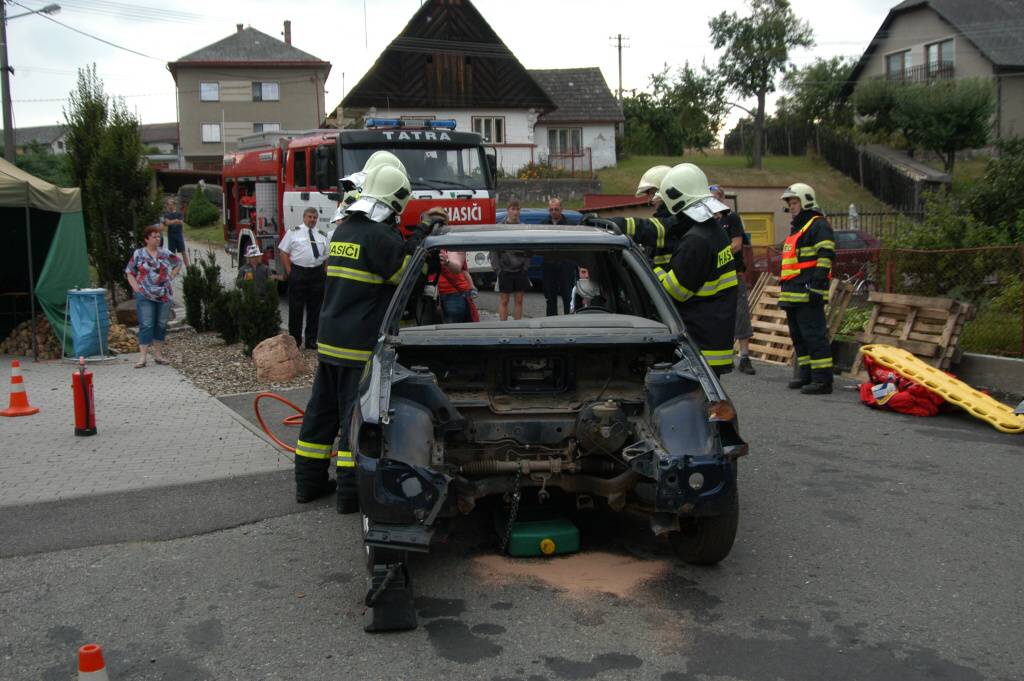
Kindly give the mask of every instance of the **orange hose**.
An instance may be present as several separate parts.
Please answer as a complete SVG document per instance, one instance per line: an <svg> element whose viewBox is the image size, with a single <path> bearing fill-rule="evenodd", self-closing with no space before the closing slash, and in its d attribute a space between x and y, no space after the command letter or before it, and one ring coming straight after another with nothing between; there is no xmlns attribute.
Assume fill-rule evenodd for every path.
<svg viewBox="0 0 1024 681"><path fill-rule="evenodd" d="M254 413L260 426L270 439L281 448L294 454L296 450L281 440L273 434L265 422L261 414L259 406L260 400L267 398L274 399L290 407L298 413L284 418L282 424L288 426L294 426L301 425L305 412L295 404L283 397L274 393L266 392L261 392L256 395L253 404ZM329 455L333 458L337 456L336 450Z"/></svg>

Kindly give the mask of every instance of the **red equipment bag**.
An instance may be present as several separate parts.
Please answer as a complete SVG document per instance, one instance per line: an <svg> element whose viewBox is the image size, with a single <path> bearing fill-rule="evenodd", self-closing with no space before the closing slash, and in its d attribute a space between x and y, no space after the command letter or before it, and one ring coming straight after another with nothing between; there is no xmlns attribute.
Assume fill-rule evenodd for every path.
<svg viewBox="0 0 1024 681"><path fill-rule="evenodd" d="M920 385L901 376L888 368L876 363L869 355L863 355L863 362L869 376L869 382L859 385L860 401L873 408L889 410L899 413L917 416L936 416L945 402L941 396Z"/></svg>

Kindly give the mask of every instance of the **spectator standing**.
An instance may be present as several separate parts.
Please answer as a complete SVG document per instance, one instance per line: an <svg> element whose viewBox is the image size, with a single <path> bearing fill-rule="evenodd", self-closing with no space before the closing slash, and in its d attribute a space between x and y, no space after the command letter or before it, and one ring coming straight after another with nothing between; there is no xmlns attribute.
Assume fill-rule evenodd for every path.
<svg viewBox="0 0 1024 681"><path fill-rule="evenodd" d="M126 277L134 293L139 327L138 340L140 347L140 360L135 364L135 368L144 368L147 363L148 353L152 345L154 360L157 364L168 364L162 353L162 346L166 337L166 328L172 304L172 281L180 271L183 262L177 255L159 246L161 228L154 225L145 228L143 235L143 246L135 250L125 269Z"/></svg>
<svg viewBox="0 0 1024 681"><path fill-rule="evenodd" d="M470 298L474 292L473 286L468 276L468 268L465 252L441 250L440 255L441 271L438 283L438 288L443 323L459 323L472 321L470 309Z"/></svg>
<svg viewBox="0 0 1024 681"><path fill-rule="evenodd" d="M507 320L509 315L509 300L511 295L514 301L513 317L517 320L522 319L525 292L530 289L529 272L530 255L523 251L492 251L489 257L498 280L499 302L499 317L501 321ZM512 198L507 204L504 224L520 224L520 202Z"/></svg>
<svg viewBox="0 0 1024 681"><path fill-rule="evenodd" d="M560 297L563 304L563 314L570 314L572 294L572 289L575 282L576 264L561 257L545 254L542 268L543 284L543 290L546 301L546 316L557 316L557 302ZM560 198L551 198L548 204L549 216L540 224L563 225L571 224L563 214Z"/></svg>
<svg viewBox="0 0 1024 681"><path fill-rule="evenodd" d="M176 199L168 198L165 202L165 211L161 216L160 223L167 233L167 249L173 253L181 254L185 266L190 265L184 238L184 214L178 210Z"/></svg>
<svg viewBox="0 0 1024 681"><path fill-rule="evenodd" d="M753 332L749 309L749 302L744 280L746 268L744 260L745 230L741 217L733 210L720 215L719 222L725 230L730 239L731 249L735 258L737 277L737 302L736 323L734 335L739 344L739 361L738 368L740 372L751 375L756 373L749 357L749 340L753 336ZM720 185L711 185L709 189L714 197L724 204L726 194Z"/></svg>
<svg viewBox="0 0 1024 681"><path fill-rule="evenodd" d="M289 332L300 348L303 344L303 317L305 314L305 348L316 349L320 309L323 301L326 278L326 264L329 253L329 245L327 237L316 229L319 212L316 208L308 207L303 214L303 224L290 229L278 245L279 256L288 282L288 299L289 307L288 324Z"/></svg>

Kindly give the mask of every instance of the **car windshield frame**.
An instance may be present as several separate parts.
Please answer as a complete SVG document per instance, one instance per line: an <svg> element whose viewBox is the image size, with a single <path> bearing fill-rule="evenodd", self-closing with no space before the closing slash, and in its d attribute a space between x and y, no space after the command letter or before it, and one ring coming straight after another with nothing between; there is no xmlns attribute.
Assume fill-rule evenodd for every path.
<svg viewBox="0 0 1024 681"><path fill-rule="evenodd" d="M477 239L458 239L459 234L453 231L438 239L430 239L419 247L411 257L383 319L381 330L381 336L397 336L401 329L401 319L412 295L417 292L422 270L429 251L443 247L450 250L492 250L511 249L528 250L534 254L543 255L545 251L580 251L595 252L599 251L620 252L623 266L628 269L636 285L628 295L645 296L649 310L654 316L646 316L639 314L607 313L616 317L649 319L665 326L672 336L685 335L685 327L675 308L652 271L644 254L631 241L627 246L618 241L597 240L592 242L569 239L554 240L543 243L531 242L527 248L521 240L499 240L496 233L487 245L481 245ZM438 329L443 332L444 327L460 328L460 324L439 324ZM504 324L510 330L518 324L510 320ZM550 327L551 336L560 335L557 327ZM567 333L568 327L563 327L562 334Z"/></svg>
<svg viewBox="0 0 1024 681"><path fill-rule="evenodd" d="M425 141L414 144L389 146L352 144L342 145L340 155L342 176L347 175L362 169L370 155L377 151L386 150L398 157L406 168L412 189L416 191L431 191L450 192L469 191L473 192L494 190L492 184L483 147L470 144L456 144ZM439 171L443 157L445 171Z"/></svg>

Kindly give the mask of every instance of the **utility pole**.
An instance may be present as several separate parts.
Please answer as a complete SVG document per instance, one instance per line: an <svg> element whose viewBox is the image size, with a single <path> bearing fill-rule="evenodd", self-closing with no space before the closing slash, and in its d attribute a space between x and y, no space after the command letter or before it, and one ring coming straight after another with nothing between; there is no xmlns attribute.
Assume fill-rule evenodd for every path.
<svg viewBox="0 0 1024 681"><path fill-rule="evenodd" d="M0 87L2 87L2 110L4 134L4 158L13 164L16 159L16 151L15 132L13 126L13 118L10 85L10 67L8 63L8 52L6 26L7 21L6 10L6 0L0 0Z"/></svg>
<svg viewBox="0 0 1024 681"><path fill-rule="evenodd" d="M0 0L0 87L2 87L2 113L4 133L4 156L7 161L14 163L16 158L16 147L11 96L10 91L10 75L14 72L8 62L8 49L6 27L7 20L35 14L53 14L59 12L61 8L58 4L50 4L40 9L26 12L8 17L6 13L6 0Z"/></svg>
<svg viewBox="0 0 1024 681"><path fill-rule="evenodd" d="M608 39L615 41L618 53L618 89L617 93L618 99L621 103L623 94L622 77L622 50L629 47L629 45L624 45L622 40L628 40L629 36L624 36L620 33L615 36L612 36Z"/></svg>

